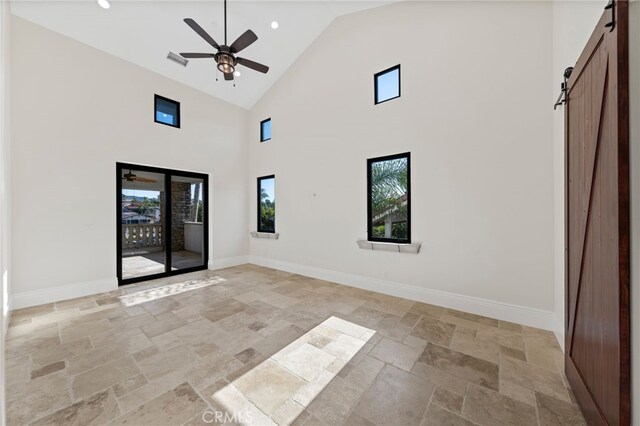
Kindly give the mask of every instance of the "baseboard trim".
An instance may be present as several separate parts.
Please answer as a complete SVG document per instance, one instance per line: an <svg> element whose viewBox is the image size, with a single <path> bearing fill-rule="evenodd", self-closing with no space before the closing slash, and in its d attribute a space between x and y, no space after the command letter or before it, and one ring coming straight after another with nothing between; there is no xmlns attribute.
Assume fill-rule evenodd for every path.
<svg viewBox="0 0 640 426"><path fill-rule="evenodd" d="M5 317L4 318L3 331L2 338L6 340L6 336L8 329L9 324L10 324L13 307L13 296L8 294L7 312Z"/></svg>
<svg viewBox="0 0 640 426"><path fill-rule="evenodd" d="M208 270L218 270L241 265L249 263L249 256L236 256L236 257L214 260L208 262Z"/></svg>
<svg viewBox="0 0 640 426"><path fill-rule="evenodd" d="M555 317L553 312L469 296L457 294L389 281L365 277L353 274L286 262L278 260L255 256L249 256L249 263L337 283L390 295L432 304L498 319L552 331L555 330Z"/></svg>
<svg viewBox="0 0 640 426"><path fill-rule="evenodd" d="M116 277L83 282L62 286L39 290L17 293L12 294L12 309L17 309L34 306L96 294L111 291L118 288L118 282Z"/></svg>
<svg viewBox="0 0 640 426"><path fill-rule="evenodd" d="M554 315L554 327L553 331L558 342L562 350L564 351L565 347L565 342L564 323L558 317Z"/></svg>

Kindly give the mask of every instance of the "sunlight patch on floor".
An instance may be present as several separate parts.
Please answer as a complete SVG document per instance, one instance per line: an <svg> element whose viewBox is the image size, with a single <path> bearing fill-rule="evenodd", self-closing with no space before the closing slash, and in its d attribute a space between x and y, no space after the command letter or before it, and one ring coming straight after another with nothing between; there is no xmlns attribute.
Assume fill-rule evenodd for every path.
<svg viewBox="0 0 640 426"><path fill-rule="evenodd" d="M334 316L332 316L263 362L212 395L214 405L224 409L223 417L239 424L282 425L291 424L340 371L362 348L375 333L375 331Z"/></svg>
<svg viewBox="0 0 640 426"><path fill-rule="evenodd" d="M224 283L226 280L217 276L205 279L197 280L191 280L167 285L141 291L121 296L119 298L123 305L128 307L174 295L201 288L216 284Z"/></svg>

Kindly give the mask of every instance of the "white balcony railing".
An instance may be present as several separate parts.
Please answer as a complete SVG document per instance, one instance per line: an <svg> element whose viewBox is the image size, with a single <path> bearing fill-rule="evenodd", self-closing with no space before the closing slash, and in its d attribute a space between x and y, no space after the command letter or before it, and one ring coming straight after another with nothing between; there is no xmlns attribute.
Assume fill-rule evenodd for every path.
<svg viewBox="0 0 640 426"><path fill-rule="evenodd" d="M163 244L163 235L162 224L122 224L122 245L123 249L151 247L161 247Z"/></svg>

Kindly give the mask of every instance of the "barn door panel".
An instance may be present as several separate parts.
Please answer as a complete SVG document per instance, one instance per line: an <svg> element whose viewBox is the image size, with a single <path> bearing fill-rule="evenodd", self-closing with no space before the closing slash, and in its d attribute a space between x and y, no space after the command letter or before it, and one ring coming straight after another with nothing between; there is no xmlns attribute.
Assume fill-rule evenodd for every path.
<svg viewBox="0 0 640 426"><path fill-rule="evenodd" d="M567 376L588 420L593 424L629 424L629 208L628 147L627 50L627 3L615 2L615 22L610 8L606 10L567 82L565 122L567 185L566 203L567 255L565 344Z"/></svg>

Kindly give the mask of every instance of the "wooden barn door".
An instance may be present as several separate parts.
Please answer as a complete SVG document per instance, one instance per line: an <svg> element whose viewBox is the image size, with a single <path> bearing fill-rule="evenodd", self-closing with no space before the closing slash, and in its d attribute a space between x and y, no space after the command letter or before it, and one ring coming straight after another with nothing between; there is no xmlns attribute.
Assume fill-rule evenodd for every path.
<svg viewBox="0 0 640 426"><path fill-rule="evenodd" d="M627 425L630 421L630 382L629 291L630 269L629 242L629 163L627 2L615 1L613 8L606 9L567 82L565 117L566 163L566 227L567 235L566 320L565 363L567 376L590 424Z"/></svg>

